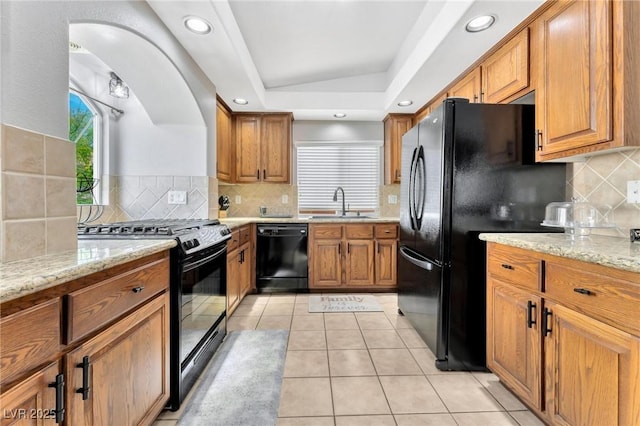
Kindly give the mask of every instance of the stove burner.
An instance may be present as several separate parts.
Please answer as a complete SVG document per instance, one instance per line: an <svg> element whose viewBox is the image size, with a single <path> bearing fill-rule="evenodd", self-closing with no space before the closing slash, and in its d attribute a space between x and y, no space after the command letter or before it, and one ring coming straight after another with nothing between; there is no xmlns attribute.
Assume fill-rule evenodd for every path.
<svg viewBox="0 0 640 426"><path fill-rule="evenodd" d="M87 224L78 226L78 235L102 235L143 236L172 236L199 230L206 226L211 226L220 225L218 220L199 219L195 220L187 219L182 220L166 219L154 219L147 220L120 222L105 224Z"/></svg>
<svg viewBox="0 0 640 426"><path fill-rule="evenodd" d="M225 241L230 238L231 230L225 225L221 225L218 220L200 219L152 219L112 223L106 224L86 224L78 225L78 237L82 239L149 239L172 238L177 240L179 244L186 253L194 252Z"/></svg>

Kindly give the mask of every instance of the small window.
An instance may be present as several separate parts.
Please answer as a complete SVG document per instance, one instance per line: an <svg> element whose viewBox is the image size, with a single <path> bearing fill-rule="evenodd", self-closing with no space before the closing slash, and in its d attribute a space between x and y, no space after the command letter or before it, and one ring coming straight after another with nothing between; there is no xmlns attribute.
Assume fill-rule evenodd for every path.
<svg viewBox="0 0 640 426"><path fill-rule="evenodd" d="M76 167L77 189L77 204L99 204L99 199L100 194L98 169L97 165L98 153L99 117L93 108L81 97L73 93L69 93L69 140L76 144Z"/></svg>
<svg viewBox="0 0 640 426"><path fill-rule="evenodd" d="M342 187L344 191L345 207L351 212L377 213L379 204L380 158L381 142L342 142L338 143L300 142L297 145L297 173L298 195L298 210L300 215L327 214L340 213L342 208L342 194L338 192L337 201L333 202L333 195L338 187Z"/></svg>

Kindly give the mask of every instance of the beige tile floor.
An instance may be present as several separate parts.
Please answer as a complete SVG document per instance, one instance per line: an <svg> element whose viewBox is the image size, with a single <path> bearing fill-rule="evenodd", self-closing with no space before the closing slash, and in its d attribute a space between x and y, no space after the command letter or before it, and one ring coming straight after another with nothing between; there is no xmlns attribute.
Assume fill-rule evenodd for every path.
<svg viewBox="0 0 640 426"><path fill-rule="evenodd" d="M385 312L339 313L308 313L308 294L248 295L228 321L228 330L263 329L290 329L281 394L277 426L412 426L416 425L453 426L537 426L543 424L490 373L466 372L441 372L434 367L434 356L406 319L397 314L397 295L392 293L374 294ZM162 414L154 424L160 426L175 425L180 412Z"/></svg>

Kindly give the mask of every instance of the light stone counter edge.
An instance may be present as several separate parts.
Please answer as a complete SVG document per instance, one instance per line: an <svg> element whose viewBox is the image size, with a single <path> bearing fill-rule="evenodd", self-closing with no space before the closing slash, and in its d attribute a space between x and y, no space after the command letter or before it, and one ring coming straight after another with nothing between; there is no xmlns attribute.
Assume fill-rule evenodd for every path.
<svg viewBox="0 0 640 426"><path fill-rule="evenodd" d="M248 224L257 223L296 223L319 224L331 224L338 223L342 224L359 223L398 223L400 218L394 217L369 217L365 218L341 219L337 217L323 218L282 218L256 217L228 217L226 218L220 218L220 223L227 225L231 230Z"/></svg>
<svg viewBox="0 0 640 426"><path fill-rule="evenodd" d="M640 244L631 242L623 238L594 235L585 238L571 239L561 233L550 234L538 233L480 233L479 238L484 241L493 242L562 257L573 259L632 272L640 273Z"/></svg>
<svg viewBox="0 0 640 426"><path fill-rule="evenodd" d="M12 262L0 263L0 304L26 295L35 293L96 272L169 249L176 246L176 240L79 240L77 250Z"/></svg>

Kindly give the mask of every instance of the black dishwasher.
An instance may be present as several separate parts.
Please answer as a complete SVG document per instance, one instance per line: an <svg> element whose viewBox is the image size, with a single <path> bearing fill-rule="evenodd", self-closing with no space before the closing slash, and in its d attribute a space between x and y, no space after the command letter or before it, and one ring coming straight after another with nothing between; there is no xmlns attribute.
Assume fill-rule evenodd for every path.
<svg viewBox="0 0 640 426"><path fill-rule="evenodd" d="M308 228L306 224L257 224L256 276L256 285L258 293L273 292L308 292L308 256L307 252L308 238Z"/></svg>

